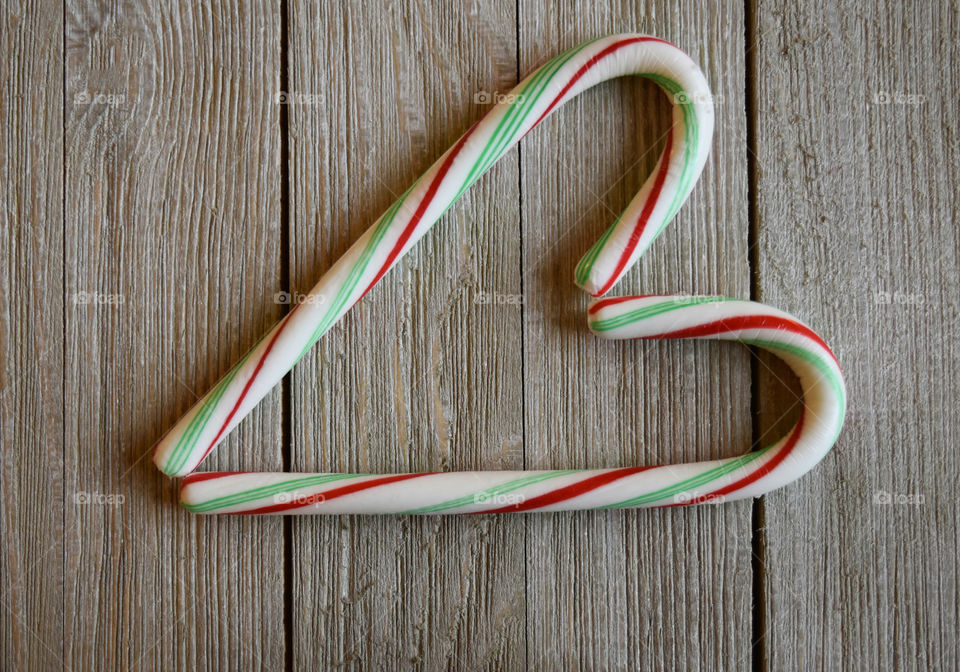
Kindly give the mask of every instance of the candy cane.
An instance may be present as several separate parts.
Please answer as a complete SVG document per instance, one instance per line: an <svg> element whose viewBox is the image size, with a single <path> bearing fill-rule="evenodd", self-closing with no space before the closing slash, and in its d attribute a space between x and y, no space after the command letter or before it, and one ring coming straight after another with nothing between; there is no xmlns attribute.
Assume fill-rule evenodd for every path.
<svg viewBox="0 0 960 672"><path fill-rule="evenodd" d="M636 35L618 35L590 42L563 53L535 71L458 140L329 270L308 296L279 323L158 443L154 461L168 475L188 475L345 312L380 280L459 196L517 141L567 100L601 81L633 73L652 79L673 98L673 119L659 164L624 212L576 266L576 283L596 297L605 294L644 252L685 201L704 166L713 132L713 112L709 88L697 65L679 49L659 39ZM424 474L198 474L185 479L181 498L186 507L197 512L324 513L365 512L452 513L659 505L691 496L710 483L709 498L752 496L781 485L806 472L829 450L842 423L844 403L843 382L832 354L813 332L788 315L756 303L719 300L631 297L601 301L591 309L591 328L610 337L706 337L753 342L774 351L796 369L804 387L804 413L794 431L773 447L737 458L707 463L622 469ZM690 322L678 333L650 331L663 325L661 314ZM712 309L721 317L708 321Z"/></svg>
<svg viewBox="0 0 960 672"><path fill-rule="evenodd" d="M784 360L798 376L803 393L800 417L793 429L771 446L736 457L697 463L620 469L380 474L203 473L187 476L181 490L181 504L196 513L403 513L407 514L488 513L682 505L733 500L760 495L794 480L816 465L834 444L844 418L845 390L841 372L831 351L810 328L786 313L755 302L711 297L644 296L603 299L590 306L589 328L604 338L706 338L744 342L768 350Z"/></svg>
<svg viewBox="0 0 960 672"><path fill-rule="evenodd" d="M713 111L709 88L697 65L677 47L656 38L636 35L622 35L596 40L564 52L531 74L457 141L326 273L306 298L283 319L181 419L159 443L155 452L155 462L164 473L178 476L190 473L304 355L431 227L459 196L530 130L570 98L603 81L625 75L641 75L656 81L674 100L673 122L658 166L620 218L587 253L576 269L577 283L592 294L601 296L615 283L669 222L690 192L706 161L713 130Z"/></svg>

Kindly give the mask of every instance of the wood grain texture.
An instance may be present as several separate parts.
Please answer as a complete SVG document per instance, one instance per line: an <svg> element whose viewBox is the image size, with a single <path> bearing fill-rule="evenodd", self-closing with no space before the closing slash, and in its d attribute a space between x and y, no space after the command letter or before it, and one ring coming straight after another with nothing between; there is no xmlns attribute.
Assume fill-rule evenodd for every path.
<svg viewBox="0 0 960 672"><path fill-rule="evenodd" d="M535 469L630 466L710 459L745 452L751 440L749 355L744 349L718 344L623 342L600 341L585 328L588 297L571 282L577 261L631 200L657 162L669 123L670 102L653 83L633 78L601 85L568 104L522 143L524 331L525 355L526 467ZM528 662L531 669L745 669L751 662L751 503L739 502L722 506L667 510L571 513L529 517L527 542ZM625 31L651 33L680 45L701 65L716 96L717 125L712 154L699 184L675 221L610 295L649 293L701 293L748 297L749 288L742 6L725 2L712 11L705 4L677 9L670 2L549 3L523 2L520 6L521 71L528 72L561 50L600 35Z"/></svg>
<svg viewBox="0 0 960 672"><path fill-rule="evenodd" d="M0 464L0 661L27 669L56 669L63 659L63 337L62 114L63 18L57 2L31 2L5 11L0 36L0 218Z"/></svg>
<svg viewBox="0 0 960 672"><path fill-rule="evenodd" d="M820 12L794 3L762 0L753 10L755 25L759 299L792 312L811 324L834 348L846 375L850 401L847 423L833 453L807 478L765 498L764 591L769 669L958 669L958 501L954 489L960 467L956 380L960 374L960 235L956 226L959 152L957 104L960 26L957 4L885 3L869 6L848 1ZM766 427L791 404L790 397L779 393L763 405ZM760 399L777 382L765 377Z"/></svg>
<svg viewBox="0 0 960 672"><path fill-rule="evenodd" d="M652 669L958 669L958 537L956 380L960 374L960 239L958 217L960 9L920 2L816 6L771 0L677 7L664 0L284 3L189 3L68 1L5 5L0 40L0 514L0 667L7 669ZM149 448L284 312L279 291L305 292L369 225L516 80L567 46L620 30L652 33L675 42L701 64L716 95L717 125L712 155L689 203L614 293L701 293L749 296L796 314L824 336L845 368L850 396L848 420L836 450L805 479L763 499L753 520L750 502L677 510L450 518L340 517L293 520L287 541L280 519L191 516L175 507L175 486L149 463ZM795 382L772 357L758 359L753 419L749 354L723 344L600 342L585 329L586 297L571 282L575 262L628 202L655 164L669 120L669 103L653 84L633 78L604 84L567 105L492 169L295 370L288 383L289 435L284 433L283 392L276 389L203 467L278 471L287 445L293 470L396 471L616 466L737 455L756 438L766 444L796 418Z"/></svg>
<svg viewBox="0 0 960 672"><path fill-rule="evenodd" d="M66 71L66 292L68 300L66 314L66 579L64 632L66 665L79 669L277 669L284 661L282 524L276 519L196 517L177 508L175 484L158 473L149 459L149 448L281 314L272 297L280 288L279 203L279 119L270 95L278 78L280 45L279 16L267 3L243 8L202 4L69 2L67 8ZM280 398L274 393L228 440L204 468L280 469Z"/></svg>
<svg viewBox="0 0 960 672"><path fill-rule="evenodd" d="M293 469L384 472L520 468L522 464L522 367L519 305L483 301L484 296L520 294L518 161L514 152L492 169L294 371L292 386ZM291 288L303 293L490 105L477 103L476 92L506 91L517 81L514 3L395 3L326 4L310 9L291 2L290 51ZM360 664L371 669L518 669L524 665L524 519L487 517L320 517L295 521L293 529L294 668Z"/></svg>

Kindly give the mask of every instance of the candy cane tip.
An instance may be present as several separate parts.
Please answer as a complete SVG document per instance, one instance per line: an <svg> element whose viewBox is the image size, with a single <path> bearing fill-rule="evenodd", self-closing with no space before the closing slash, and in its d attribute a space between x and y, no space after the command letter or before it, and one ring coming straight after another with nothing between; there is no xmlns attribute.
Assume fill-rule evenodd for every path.
<svg viewBox="0 0 960 672"><path fill-rule="evenodd" d="M179 504L183 509L191 510L192 506L198 502L198 501L194 494L194 490L189 483L183 482L179 489Z"/></svg>
<svg viewBox="0 0 960 672"><path fill-rule="evenodd" d="M575 283L584 291L589 294L592 299L600 299L606 292L602 286L589 277L584 281L579 283L575 277Z"/></svg>
<svg viewBox="0 0 960 672"><path fill-rule="evenodd" d="M204 501L203 490L198 484L209 480L215 480L222 477L234 475L239 472L205 472L191 474L186 476L180 485L178 498L180 506L188 511L195 512L196 506Z"/></svg>
<svg viewBox="0 0 960 672"><path fill-rule="evenodd" d="M173 470L171 470L167 467L165 455L155 452L152 458L152 460L157 469L166 476L175 477L180 476Z"/></svg>
<svg viewBox="0 0 960 672"><path fill-rule="evenodd" d="M158 449L153 454L152 460L157 469L167 476L177 478L185 476L191 473L194 467L189 462L179 468L173 468L167 451Z"/></svg>
<svg viewBox="0 0 960 672"><path fill-rule="evenodd" d="M167 461L165 451L162 450L161 442L158 442L153 448L151 457L152 461L158 470L169 476L171 475L166 468L166 463Z"/></svg>

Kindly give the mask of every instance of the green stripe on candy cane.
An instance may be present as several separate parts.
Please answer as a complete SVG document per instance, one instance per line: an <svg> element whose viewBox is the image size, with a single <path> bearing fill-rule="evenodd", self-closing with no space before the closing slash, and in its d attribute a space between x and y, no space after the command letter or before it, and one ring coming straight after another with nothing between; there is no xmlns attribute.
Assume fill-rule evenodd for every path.
<svg viewBox="0 0 960 672"><path fill-rule="evenodd" d="M654 234L648 238L647 243L633 253L634 258L641 257L652 243L668 225L687 197L692 186L687 186L692 176L696 157L695 152L699 142L699 131L695 109L690 101L678 103L678 97L686 93L679 83L662 75L654 73L641 73L637 75L649 79L659 85L665 92L673 97L674 104L682 108L684 120L684 159L678 185L674 192L672 202ZM621 214L588 251L578 263L574 273L575 280L579 286L585 286L599 256L605 248L608 241L620 223L623 215ZM662 156L660 161L669 162L670 157Z"/></svg>
<svg viewBox="0 0 960 672"><path fill-rule="evenodd" d="M761 339L737 339L742 343L774 351L779 350L795 356L807 362L817 369L828 381L838 401L838 416L839 420L831 441L835 442L842 427L842 420L845 416L846 410L846 395L845 386L834 370L829 361L810 350L794 345L781 342Z"/></svg>
<svg viewBox="0 0 960 672"><path fill-rule="evenodd" d="M720 478L748 464L761 457L773 447L769 447L764 449L746 454L737 458L733 458L714 468L668 487L620 502L600 507L605 509L614 508L638 507L657 502L672 496L682 493ZM669 466L662 466L658 469L669 469Z"/></svg>
<svg viewBox="0 0 960 672"><path fill-rule="evenodd" d="M532 475L513 480L466 496L450 500L433 505L401 512L405 514L421 514L434 513L464 506L505 494L526 486L572 474L578 473L582 470L559 470L561 471L537 472Z"/></svg>
<svg viewBox="0 0 960 672"><path fill-rule="evenodd" d="M541 96L545 88L563 65L583 49L600 40L594 40L569 50L552 59L535 71L527 84L518 96L522 96L510 104L507 115L501 121L497 129L482 151L480 156L455 196L446 203L437 219L443 216L469 187L477 181L508 149L517 128L521 125L530 106ZM503 137L496 151L491 154L485 165L478 169L485 155L495 142L497 133L508 118L512 118L508 132ZM303 352L316 343L325 331L319 328ZM417 184L433 172L433 166L427 173L419 178L414 185L400 200L404 200ZM537 94L527 102L528 97L523 91L537 85ZM354 282L347 293L348 297L357 286ZM371 244L368 250L376 249L377 245ZM439 165L443 160L442 156L434 165ZM383 235L377 237L378 244ZM517 103L522 103L518 108Z"/></svg>
<svg viewBox="0 0 960 672"><path fill-rule="evenodd" d="M840 405L840 417L844 416L846 408L846 395L844 386L828 359L820 354L828 354L818 345L815 350L777 340L758 338L738 338L729 340L773 351L780 351L798 357L812 366L828 381ZM673 298L636 309L615 317L591 322L591 329L595 332L608 331L687 307L725 302L737 302L743 300L729 297L694 296L696 297ZM767 329L760 329L776 334L777 330ZM717 335L711 335L710 340L718 339Z"/></svg>
<svg viewBox="0 0 960 672"><path fill-rule="evenodd" d="M505 150L504 144L509 143L516 128L523 120L525 111L541 95L549 80L569 59L598 39L571 49L555 57L536 70L530 80L513 103L479 157L473 168L454 198L444 208L443 213L497 160L501 157ZM364 253L362 264L358 264L351 270L351 280L342 287L334 304L301 353L300 357L318 341L335 320L346 301L354 292L366 268L373 253L377 249L399 210L410 194L430 171L417 180L395 203L382 220ZM510 123L511 127L496 151L481 169L478 168L497 139L497 135L505 123ZM537 96L531 98L528 104L526 90L538 86ZM518 109L517 103L523 103Z"/></svg>
<svg viewBox="0 0 960 672"><path fill-rule="evenodd" d="M685 136L685 152L680 182L661 225L654 238L667 226L682 205L692 187L689 183L692 178L695 154L695 150L699 141L699 133L696 114L692 102L679 102L678 97L683 96L690 97L678 83L664 76L652 74L648 77L656 82L673 96L675 103L682 111L684 116ZM641 250L638 254L642 254L646 250Z"/></svg>
<svg viewBox="0 0 960 672"><path fill-rule="evenodd" d="M692 296L688 297L672 297L660 303L650 305L613 318L591 322L591 329L596 332L608 331L640 320L667 313L679 309L695 305L737 300L728 297L708 296Z"/></svg>
<svg viewBox="0 0 960 672"><path fill-rule="evenodd" d="M353 479L376 475L358 473L356 474L328 474L295 478L274 484L253 488L212 499L196 504L181 504L186 509L195 513L200 513L247 503L294 490L316 486L331 482Z"/></svg>
<svg viewBox="0 0 960 672"><path fill-rule="evenodd" d="M333 303L326 313L297 357L298 362L309 349L315 345L336 321L342 312L348 300L354 293L370 261L406 200L423 178L423 175L400 196L380 220L369 242L357 263L352 267L345 282L340 287Z"/></svg>
<svg viewBox="0 0 960 672"><path fill-rule="evenodd" d="M182 468L196 442L199 435L208 422L214 410L219 403L226 390L237 374L243 367L253 353L268 336L269 332L258 340L242 358L221 380L214 388L191 422L187 430L181 438L165 466L165 470L175 472Z"/></svg>
<svg viewBox="0 0 960 672"><path fill-rule="evenodd" d="M542 98L544 92L561 68L582 50L598 41L594 40L571 49L559 55L535 71L529 82L518 93L478 158L453 200L454 202L487 171L512 145L514 137L527 118L529 112Z"/></svg>

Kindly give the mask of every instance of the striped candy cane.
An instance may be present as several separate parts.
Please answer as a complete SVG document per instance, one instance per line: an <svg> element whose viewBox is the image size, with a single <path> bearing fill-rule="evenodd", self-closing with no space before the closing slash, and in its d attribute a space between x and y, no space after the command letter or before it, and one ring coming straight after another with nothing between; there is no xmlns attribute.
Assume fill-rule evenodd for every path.
<svg viewBox="0 0 960 672"><path fill-rule="evenodd" d="M797 479L817 464L832 447L841 428L845 410L845 387L838 364L826 344L807 326L786 313L755 302L713 297L644 296L605 299L594 303L589 312L590 329L602 337L614 339L704 338L744 342L768 350L787 362L799 378L803 394L801 416L792 430L771 446L733 458L685 464L620 469L386 474L201 473L186 477L181 492L182 506L196 513L258 513L289 514L350 513L461 514L684 505L740 499L759 495Z"/></svg>
<svg viewBox="0 0 960 672"><path fill-rule="evenodd" d="M636 35L618 35L590 42L563 53L535 71L458 140L332 267L304 300L279 323L158 443L154 461L167 475L188 475L324 333L416 243L451 204L515 143L566 100L602 81L630 73L655 80L674 100L673 120L659 164L625 211L576 266L576 283L596 297L605 294L642 254L671 219L688 196L705 163L713 131L711 94L701 71L681 50L659 39ZM599 301L591 309L590 327L600 335L613 338L708 337L749 342L773 350L795 368L804 387L804 412L794 431L772 447L737 458L706 463L621 469L421 474L276 474L210 473L188 476L180 495L185 508L199 512L304 513L468 513L663 505L752 496L782 485L806 472L830 449L842 423L844 404L843 382L831 352L813 332L789 315L752 302L661 297L629 297ZM679 326L663 330L665 320Z"/></svg>
<svg viewBox="0 0 960 672"><path fill-rule="evenodd" d="M696 64L680 49L660 39L637 35L618 35L589 42L564 52L536 70L478 122L389 208L320 280L307 297L256 344L157 444L153 461L166 475L181 476L192 472L327 331L403 256L468 188L529 131L570 98L603 81L625 75L640 75L656 81L673 99L673 122L657 168L618 220L587 253L576 269L576 283L597 297L608 291L662 231L688 196L705 163L713 133L713 110L709 86Z"/></svg>

